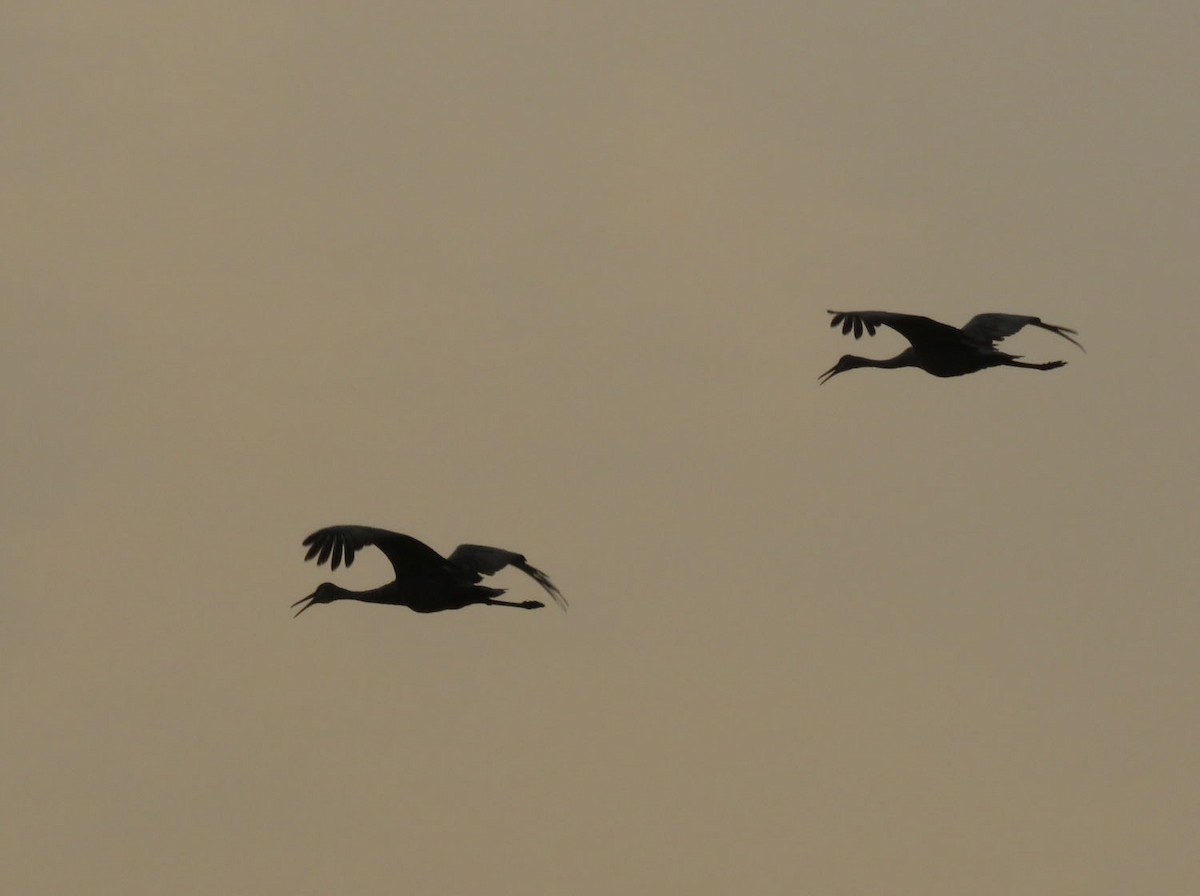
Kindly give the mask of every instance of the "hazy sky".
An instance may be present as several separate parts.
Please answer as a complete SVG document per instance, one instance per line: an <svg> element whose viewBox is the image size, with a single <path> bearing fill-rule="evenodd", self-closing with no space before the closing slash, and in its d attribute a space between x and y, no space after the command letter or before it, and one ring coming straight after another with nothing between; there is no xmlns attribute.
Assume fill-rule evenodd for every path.
<svg viewBox="0 0 1200 896"><path fill-rule="evenodd" d="M1198 341L1200 262L1200 13L1194 3L455 3L17 3L7 4L0 56L6 107L0 389L4 403L0 653L0 868L13 894L363 894L1182 894L1200 888L1200 695ZM287 606L332 575L303 561L302 537L337 522L393 527L445 551L466 540L519 550L553 577L573 604L568 614L477 607L433 616L347 601L293 618ZM847 351L886 358L905 344L890 331L857 343L828 328L826 308L906 310L961 324L980 311L1026 312L1079 330L1087 355L1045 331L1022 332L1005 347L1061 371L998 370L946 381L915 371L852 371L819 388L815 377ZM370 551L338 583L367 588L389 577L387 561ZM536 584L512 571L498 579L516 600L539 597Z"/></svg>

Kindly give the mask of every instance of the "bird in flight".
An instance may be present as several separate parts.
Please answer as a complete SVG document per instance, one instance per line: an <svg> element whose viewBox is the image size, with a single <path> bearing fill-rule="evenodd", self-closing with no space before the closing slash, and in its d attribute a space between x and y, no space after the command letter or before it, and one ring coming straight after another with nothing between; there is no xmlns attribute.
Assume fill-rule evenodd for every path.
<svg viewBox="0 0 1200 896"><path fill-rule="evenodd" d="M843 334L853 331L856 339L861 337L864 331L873 336L878 326L886 326L896 330L910 342L909 348L891 359L872 359L847 354L819 377L821 385L843 371L865 367L888 368L917 367L935 376L952 377L971 373L991 367L1006 366L1049 371L1067 364L1061 360L1037 364L1020 361L1021 356L998 351L996 343L1028 326L1035 326L1057 334L1083 350L1083 346L1074 338L1077 331L1043 322L1038 317L998 313L977 314L961 329L921 316L878 311L848 312L828 311L832 316L831 327L841 325Z"/></svg>
<svg viewBox="0 0 1200 896"><path fill-rule="evenodd" d="M506 590L478 584L484 576L489 576L508 566L513 566L533 578L565 612L567 601L546 575L528 563L523 555L495 547L467 544L459 545L448 558L413 537L381 529L354 525L341 525L321 529L304 539L303 544L309 548L305 560L316 559L319 566L329 560L331 569L336 570L343 560L348 568L352 564L357 551L367 546L375 546L383 552L394 568L395 580L380 587L365 591L348 590L329 582L322 583L312 594L294 603L292 608L302 604L295 617L313 605L347 599L409 607L414 612L429 613L460 608L475 604L533 609L543 608L545 604L535 600L516 602L498 599Z"/></svg>

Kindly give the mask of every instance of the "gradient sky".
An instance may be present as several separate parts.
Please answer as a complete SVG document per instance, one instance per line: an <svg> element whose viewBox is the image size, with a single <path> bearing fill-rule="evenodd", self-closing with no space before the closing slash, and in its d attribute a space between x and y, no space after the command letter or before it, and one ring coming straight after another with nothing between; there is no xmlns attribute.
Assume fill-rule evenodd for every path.
<svg viewBox="0 0 1200 896"><path fill-rule="evenodd" d="M0 699L0 863L10 893L501 894L1181 894L1200 888L1200 699L1197 414L1200 255L1200 13L1194 3L499 3L16 3L6 10L3 258ZM393 527L445 551L466 540L520 550L572 600L569 614L478 608L432 616L348 602L290 618L289 604L332 575L303 561L302 537L337 522ZM1079 330L1087 355L1045 331L1020 332L1005 347L1032 360L1069 360L1055 372L998 370L946 381L915 371L852 371L819 388L815 377L847 351L885 358L905 345L894 332L857 343L828 328L826 308L904 310L960 324L981 311L1028 313ZM386 560L370 551L338 583L367 588L389 577ZM537 585L511 570L498 578L516 599L538 598Z"/></svg>

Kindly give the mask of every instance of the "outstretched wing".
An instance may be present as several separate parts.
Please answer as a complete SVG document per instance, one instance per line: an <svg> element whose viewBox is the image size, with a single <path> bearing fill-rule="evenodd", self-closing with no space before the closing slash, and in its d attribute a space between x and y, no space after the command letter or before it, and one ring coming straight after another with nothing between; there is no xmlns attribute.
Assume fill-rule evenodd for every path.
<svg viewBox="0 0 1200 896"><path fill-rule="evenodd" d="M415 574L450 570L450 565L438 552L418 540L407 535L370 527L350 525L340 525L321 529L304 539L303 544L309 548L304 560L316 558L319 565L329 560L332 569L336 570L344 559L346 567L352 565L356 552L367 546L377 546L392 564L398 580Z"/></svg>
<svg viewBox="0 0 1200 896"><path fill-rule="evenodd" d="M1018 332L1027 325L1033 325L1057 334L1071 342L1084 351L1083 347L1073 336L1078 335L1075 330L1045 323L1039 317L999 313L985 313L974 316L963 328L963 332L973 339L979 340L991 345Z"/></svg>
<svg viewBox="0 0 1200 896"><path fill-rule="evenodd" d="M482 575L491 575L510 565L524 572L536 581L565 611L568 605L565 598L546 574L529 564L521 554L490 546L464 544L458 546L448 558L451 563L470 571Z"/></svg>
<svg viewBox="0 0 1200 896"><path fill-rule="evenodd" d="M874 336L878 326L886 326L895 330L905 337L914 347L935 342L959 339L959 332L956 328L922 316L876 311L855 311L851 312L827 311L833 316L830 325L834 327L841 325L843 334L848 334L853 330L855 338L861 338L864 328L869 335Z"/></svg>

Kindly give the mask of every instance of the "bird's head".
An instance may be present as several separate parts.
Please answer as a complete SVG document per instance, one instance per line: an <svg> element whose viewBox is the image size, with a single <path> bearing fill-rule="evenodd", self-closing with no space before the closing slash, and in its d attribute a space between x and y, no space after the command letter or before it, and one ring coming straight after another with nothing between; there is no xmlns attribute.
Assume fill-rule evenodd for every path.
<svg viewBox="0 0 1200 896"><path fill-rule="evenodd" d="M328 604L340 598L343 594L343 589L329 582L324 582L311 594L292 604L292 608L303 604L298 611L294 614L294 618L315 604Z"/></svg>
<svg viewBox="0 0 1200 896"><path fill-rule="evenodd" d="M836 375L845 371L866 366L868 360L858 356L850 355L845 355L840 358L836 364L819 376L819 384L823 384Z"/></svg>

